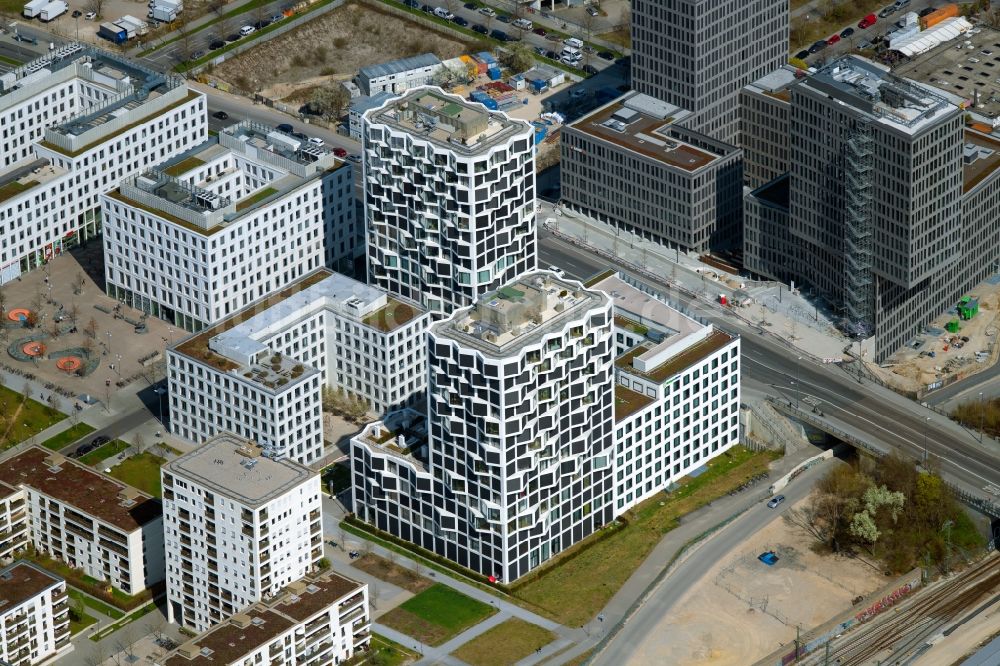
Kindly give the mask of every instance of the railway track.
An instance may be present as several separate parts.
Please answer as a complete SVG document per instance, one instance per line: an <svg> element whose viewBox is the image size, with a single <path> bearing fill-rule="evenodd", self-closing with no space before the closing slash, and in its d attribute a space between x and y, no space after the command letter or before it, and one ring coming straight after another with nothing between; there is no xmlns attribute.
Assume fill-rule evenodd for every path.
<svg viewBox="0 0 1000 666"><path fill-rule="evenodd" d="M824 663L857 666L875 661L875 657L887 651L891 652L891 657L880 656L879 661L884 664L893 664L918 648L943 625L956 617L1000 585L1000 557L992 556L978 565L931 589L916 594L914 598L886 611L832 643L829 653L814 653L811 663Z"/></svg>

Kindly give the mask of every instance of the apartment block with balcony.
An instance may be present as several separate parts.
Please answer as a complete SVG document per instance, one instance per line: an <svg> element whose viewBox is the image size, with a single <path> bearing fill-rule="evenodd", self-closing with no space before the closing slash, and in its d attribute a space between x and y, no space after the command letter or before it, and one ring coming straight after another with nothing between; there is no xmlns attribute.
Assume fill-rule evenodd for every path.
<svg viewBox="0 0 1000 666"><path fill-rule="evenodd" d="M325 269L309 275L210 328L176 344L167 353L172 432L197 444L221 431L234 432L307 465L323 455L322 393L326 386L366 400L371 410L380 414L425 401L426 345L424 338L431 316L418 304Z"/></svg>
<svg viewBox="0 0 1000 666"><path fill-rule="evenodd" d="M134 595L164 580L163 530L161 503L153 497L50 450L34 446L0 460L0 483L18 490L4 502L23 501L23 507L13 511L12 519L26 509L28 542L37 550L60 560L94 578L103 581L129 595Z"/></svg>
<svg viewBox="0 0 1000 666"><path fill-rule="evenodd" d="M512 119L434 87L420 87L365 113L363 145L366 226L370 284L419 302L437 318L448 316L455 308L468 306L481 294L497 288L536 266L535 172L533 128L528 123Z"/></svg>
<svg viewBox="0 0 1000 666"><path fill-rule="evenodd" d="M65 580L29 562L20 560L0 569L0 663L16 666L29 666L48 662L65 656L73 650L70 635L69 600Z"/></svg>
<svg viewBox="0 0 1000 666"><path fill-rule="evenodd" d="M323 555L320 478L317 473L293 461L269 458L258 444L227 432L207 440L202 446L167 463L161 470L164 510L168 621L201 632L311 573Z"/></svg>
<svg viewBox="0 0 1000 666"><path fill-rule="evenodd" d="M273 600L256 603L204 633L186 642L155 662L156 666L241 666L245 664L268 664L286 666L325 666L343 663L368 647L371 634L367 584L360 583L332 573L306 577L287 585Z"/></svg>
<svg viewBox="0 0 1000 666"><path fill-rule="evenodd" d="M101 232L100 195L116 187L119 181L196 146L207 138L207 109L204 95L187 88L182 78L151 70L136 62L91 46L72 43L58 48L0 76L0 284L7 282Z"/></svg>
<svg viewBox="0 0 1000 666"><path fill-rule="evenodd" d="M740 366L740 339L669 306L665 297L648 286L621 275L611 275L589 286L610 295L614 308L616 358L615 377L615 515L619 515L666 488L739 442Z"/></svg>
<svg viewBox="0 0 1000 666"><path fill-rule="evenodd" d="M483 296L475 307L463 309L431 327L429 338L429 410L425 424L405 413L368 428L352 440L353 501L359 518L476 571L506 581L514 581L598 529L613 518L614 349L611 301L606 295L546 272L533 272Z"/></svg>
<svg viewBox="0 0 1000 666"><path fill-rule="evenodd" d="M0 481L0 563L10 562L14 557L16 552L26 547L30 539L29 527L30 523L27 512L24 494L18 487Z"/></svg>
<svg viewBox="0 0 1000 666"><path fill-rule="evenodd" d="M244 121L221 130L218 136L121 184L118 189L102 197L107 293L114 298L193 333L232 315L270 293L280 290L325 265L349 270L361 250L355 242L353 181L351 165L336 158L332 151L251 121Z"/></svg>

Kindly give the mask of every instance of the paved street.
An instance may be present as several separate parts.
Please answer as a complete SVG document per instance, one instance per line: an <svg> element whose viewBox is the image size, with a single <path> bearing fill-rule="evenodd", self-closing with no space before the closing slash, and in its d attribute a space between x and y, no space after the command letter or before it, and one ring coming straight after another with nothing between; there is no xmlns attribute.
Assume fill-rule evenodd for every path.
<svg viewBox="0 0 1000 666"><path fill-rule="evenodd" d="M864 17L860 14L835 30L837 35L846 28L854 29L854 34L814 54L810 54L805 60L811 65L818 66L843 54L855 48L863 41L872 41L876 35L883 35L895 29L894 23L901 20L906 13L913 12L919 12L929 6L940 6L942 3L931 0L912 0L909 6L895 11L885 18L878 17L881 7L874 12L879 19L872 27L865 29L858 28L857 23ZM791 12L792 18L800 17L807 19L816 17L815 5L827 6L831 3L814 1ZM890 0L886 0L885 7L893 5ZM810 45L806 44L800 47L807 50Z"/></svg>

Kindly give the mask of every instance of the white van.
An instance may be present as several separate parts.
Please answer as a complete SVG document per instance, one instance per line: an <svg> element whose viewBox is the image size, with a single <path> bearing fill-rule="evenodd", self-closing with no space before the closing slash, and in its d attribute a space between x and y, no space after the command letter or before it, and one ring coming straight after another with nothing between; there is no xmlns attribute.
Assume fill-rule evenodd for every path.
<svg viewBox="0 0 1000 666"><path fill-rule="evenodd" d="M520 18L512 21L511 25L520 29L528 31L533 30L533 22L524 18Z"/></svg>
<svg viewBox="0 0 1000 666"><path fill-rule="evenodd" d="M241 27L239 33L241 37L245 37L255 32L255 27L248 25L244 25L246 26Z"/></svg>
<svg viewBox="0 0 1000 666"><path fill-rule="evenodd" d="M455 16L445 8L438 7L434 9L433 13L440 18L451 21Z"/></svg>
<svg viewBox="0 0 1000 666"><path fill-rule="evenodd" d="M576 38L568 38L563 41L564 45L577 49L582 49L584 45L582 41Z"/></svg>

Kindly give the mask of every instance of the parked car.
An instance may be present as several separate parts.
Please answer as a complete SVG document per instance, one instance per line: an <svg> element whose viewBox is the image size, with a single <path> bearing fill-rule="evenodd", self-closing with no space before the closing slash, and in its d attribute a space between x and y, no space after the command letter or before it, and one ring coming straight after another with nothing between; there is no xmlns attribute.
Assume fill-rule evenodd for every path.
<svg viewBox="0 0 1000 666"><path fill-rule="evenodd" d="M239 34L244 37L250 35L257 30L251 25L245 25L240 28Z"/></svg>
<svg viewBox="0 0 1000 666"><path fill-rule="evenodd" d="M478 11L485 16L496 17L496 12L492 8L488 7L481 7Z"/></svg>
<svg viewBox="0 0 1000 666"><path fill-rule="evenodd" d="M235 42L242 38L241 37L238 33L235 33L228 35L225 40L227 42Z"/></svg>
<svg viewBox="0 0 1000 666"><path fill-rule="evenodd" d="M293 128L291 124L287 123L281 123L276 126L276 130L285 133L290 134L293 132Z"/></svg>
<svg viewBox="0 0 1000 666"><path fill-rule="evenodd" d="M547 31L543 28L539 27L535 27L533 31L534 34L544 37L547 35Z"/></svg>
<svg viewBox="0 0 1000 666"><path fill-rule="evenodd" d="M840 36L842 38L847 38L854 34L854 29L850 27L848 27L841 31Z"/></svg>
<svg viewBox="0 0 1000 666"><path fill-rule="evenodd" d="M425 4L424 4L419 8L424 12L429 13L433 12L435 8L429 5Z"/></svg>
<svg viewBox="0 0 1000 666"><path fill-rule="evenodd" d="M355 163L360 163L361 161L361 156L357 154L352 154L347 157L348 161Z"/></svg>
<svg viewBox="0 0 1000 666"><path fill-rule="evenodd" d="M438 17L449 21L454 18L454 14L449 11L445 8L440 7L433 9L433 14Z"/></svg>
<svg viewBox="0 0 1000 666"><path fill-rule="evenodd" d="M341 147L335 147L333 150L334 155L340 158L347 158L348 154L347 150Z"/></svg>
<svg viewBox="0 0 1000 666"><path fill-rule="evenodd" d="M211 50L216 50L225 47L225 40L215 40L210 43L209 48Z"/></svg>
<svg viewBox="0 0 1000 666"><path fill-rule="evenodd" d="M808 50L812 55L824 49L828 46L827 42L824 40L820 40L811 45Z"/></svg>
<svg viewBox="0 0 1000 666"><path fill-rule="evenodd" d="M592 65L588 64L583 66L582 70L589 75L593 75L598 73L597 68Z"/></svg>
<svg viewBox="0 0 1000 666"><path fill-rule="evenodd" d="M83 12L79 10L75 10L71 13L72 18L78 18L82 16Z"/></svg>
<svg viewBox="0 0 1000 666"><path fill-rule="evenodd" d="M775 508L785 501L785 495L777 495L768 502L767 505L770 508Z"/></svg>
<svg viewBox="0 0 1000 666"><path fill-rule="evenodd" d="M795 57L803 60L807 58L810 54L809 50L803 50L799 52L798 52Z"/></svg>
<svg viewBox="0 0 1000 666"><path fill-rule="evenodd" d="M325 144L325 142L322 138L316 137L309 137L308 142L313 144L316 145L321 146Z"/></svg>
<svg viewBox="0 0 1000 666"><path fill-rule="evenodd" d="M832 45L838 43L841 39L840 35L836 34L835 34L831 36L826 40L828 45Z"/></svg>
<svg viewBox="0 0 1000 666"><path fill-rule="evenodd" d="M420 3L416 0L404 0L404 4L412 8L420 8Z"/></svg>
<svg viewBox="0 0 1000 666"><path fill-rule="evenodd" d="M469 22L464 18L460 16L455 16L450 20L454 23L459 26L465 27L469 25Z"/></svg>
<svg viewBox="0 0 1000 666"><path fill-rule="evenodd" d="M857 27L861 29L866 29L870 27L876 23L878 17L874 14L869 14L863 18L858 22Z"/></svg>
<svg viewBox="0 0 1000 666"><path fill-rule="evenodd" d="M508 37L507 33L501 30L495 29L489 33L491 37L497 40L502 41L507 41Z"/></svg>
<svg viewBox="0 0 1000 666"><path fill-rule="evenodd" d="M301 140L307 140L310 138L302 132L294 131L291 134L292 136Z"/></svg>
<svg viewBox="0 0 1000 666"><path fill-rule="evenodd" d="M270 21L266 19L258 21L253 24L256 30L261 30L261 29L270 25Z"/></svg>
<svg viewBox="0 0 1000 666"><path fill-rule="evenodd" d="M587 12L590 16L595 17L599 15L601 13L596 8L592 6L588 6L587 8Z"/></svg>
<svg viewBox="0 0 1000 666"><path fill-rule="evenodd" d="M199 60L207 54L204 50L198 50L190 55L190 60L195 61Z"/></svg>
<svg viewBox="0 0 1000 666"><path fill-rule="evenodd" d="M229 116L227 112L219 110L211 115L216 118L221 120L225 120L229 118Z"/></svg>
<svg viewBox="0 0 1000 666"><path fill-rule="evenodd" d="M275 23L279 22L285 18L283 14L276 14L272 16L269 19L271 23ZM415 3L416 0L414 0Z"/></svg>
<svg viewBox="0 0 1000 666"><path fill-rule="evenodd" d="M505 23L510 23L512 19L513 18L509 15L503 14L498 14L496 17L500 22Z"/></svg>
<svg viewBox="0 0 1000 666"><path fill-rule="evenodd" d="M878 18L886 18L892 14L897 11L897 7L894 5L889 5L881 10L878 14Z"/></svg>
<svg viewBox="0 0 1000 666"><path fill-rule="evenodd" d="M545 57L552 60L556 60L560 57L559 56L555 51L550 50L545 52Z"/></svg>
<svg viewBox="0 0 1000 666"><path fill-rule="evenodd" d="M110 441L110 438L106 436L96 436L89 444L92 448L96 448Z"/></svg>
<svg viewBox="0 0 1000 666"><path fill-rule="evenodd" d="M470 27L474 32L485 35L490 31L484 26L479 24L475 24Z"/></svg>
<svg viewBox="0 0 1000 666"><path fill-rule="evenodd" d="M597 53L597 56L602 59L609 61L613 61L615 57L613 52L606 50Z"/></svg>
<svg viewBox="0 0 1000 666"><path fill-rule="evenodd" d="M535 47L534 50L535 53L540 56L545 56L547 50L543 47Z"/></svg>

